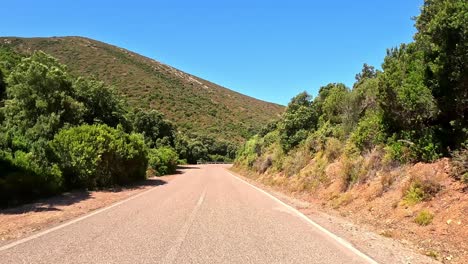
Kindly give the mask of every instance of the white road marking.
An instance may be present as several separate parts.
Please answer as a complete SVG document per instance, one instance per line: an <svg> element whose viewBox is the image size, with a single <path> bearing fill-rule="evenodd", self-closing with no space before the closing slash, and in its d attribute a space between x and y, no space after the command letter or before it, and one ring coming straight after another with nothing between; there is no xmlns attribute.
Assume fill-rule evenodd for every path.
<svg viewBox="0 0 468 264"><path fill-rule="evenodd" d="M3 251L32 240L43 236L47 234L58 230L73 224L81 221L98 214L106 211L117 206L146 194L156 189L156 186L152 188L143 192L130 197L126 199L113 204L107 207L102 208L85 215L81 217L77 218L65 223L46 230L30 236L13 242L0 247L0 251Z"/></svg>
<svg viewBox="0 0 468 264"><path fill-rule="evenodd" d="M295 208L285 203L279 199L267 192L259 188L244 180L230 172L226 170L227 172L236 179L248 185L266 195L275 201L286 207L288 209L296 214L296 215L304 220L336 241L369 263L378 264L375 260L365 254L354 247L348 242L342 238L329 231L306 216Z"/></svg>
<svg viewBox="0 0 468 264"><path fill-rule="evenodd" d="M182 228L180 230L175 241L173 246L170 249L166 255L162 263L173 264L176 259L178 253L180 249L182 244L186 237L192 225L196 215L200 208L204 200L206 193L207 189L205 188L200 197L196 205L192 211L189 217Z"/></svg>

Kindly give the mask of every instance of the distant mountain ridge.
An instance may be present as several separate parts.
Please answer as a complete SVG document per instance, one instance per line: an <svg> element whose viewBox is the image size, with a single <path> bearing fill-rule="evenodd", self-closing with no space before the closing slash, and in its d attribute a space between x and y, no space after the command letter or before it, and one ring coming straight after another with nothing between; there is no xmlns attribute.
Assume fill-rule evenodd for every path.
<svg viewBox="0 0 468 264"><path fill-rule="evenodd" d="M41 50L52 55L68 67L71 74L93 77L115 87L128 101L131 105L145 109L155 109L165 114L167 118L175 123L181 130L199 135L212 136L218 139L230 141L242 141L250 136L270 121L278 118L284 110L283 106L259 100L228 89L149 58L122 48L87 38L81 37L20 38L16 37L1 37L0 45L6 45L23 54L29 54L36 50Z"/></svg>

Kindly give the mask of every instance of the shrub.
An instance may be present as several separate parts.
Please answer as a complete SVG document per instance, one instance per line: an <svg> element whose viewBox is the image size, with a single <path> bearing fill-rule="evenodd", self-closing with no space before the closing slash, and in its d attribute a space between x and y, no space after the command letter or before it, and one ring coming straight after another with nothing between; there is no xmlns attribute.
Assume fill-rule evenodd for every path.
<svg viewBox="0 0 468 264"><path fill-rule="evenodd" d="M160 176L175 173L178 163L178 156L174 149L167 147L160 147L162 148L152 149L149 152L149 166L154 169L157 175Z"/></svg>
<svg viewBox="0 0 468 264"><path fill-rule="evenodd" d="M451 171L451 175L456 179L460 180L466 184L468 184L468 148L463 148L463 149L452 152Z"/></svg>
<svg viewBox="0 0 468 264"><path fill-rule="evenodd" d="M412 145L412 149L415 154L419 160L426 162L432 162L436 160L441 157L440 150L440 143L437 142L433 135L433 131L427 129L422 132L422 136L415 140L415 144Z"/></svg>
<svg viewBox="0 0 468 264"><path fill-rule="evenodd" d="M270 146L279 140L279 135L277 130L270 132L263 137L263 142L264 140L263 147L268 147Z"/></svg>
<svg viewBox="0 0 468 264"><path fill-rule="evenodd" d="M333 132L333 129L330 123L330 122L327 121L322 125L317 130L310 134L309 135L305 142L305 146L312 152L310 153L316 153L325 149L325 146L328 138L332 136Z"/></svg>
<svg viewBox="0 0 468 264"><path fill-rule="evenodd" d="M326 144L325 151L325 155L328 161L331 162L338 158L341 154L342 150L343 147L341 142L337 139L332 137L327 139Z"/></svg>
<svg viewBox="0 0 468 264"><path fill-rule="evenodd" d="M285 161L283 165L283 169L285 173L288 177L293 176L297 174L306 166L310 159L309 155L303 151L301 150L294 150L292 153L291 151L287 157L286 155Z"/></svg>
<svg viewBox="0 0 468 264"><path fill-rule="evenodd" d="M437 182L433 180L429 179L425 179L413 178L404 192L404 202L408 205L413 205L418 203L424 201L431 199L435 194L439 192L442 186Z"/></svg>
<svg viewBox="0 0 468 264"><path fill-rule="evenodd" d="M416 162L417 161L432 162L441 157L440 150L440 144L436 143L435 139L433 138L432 131L428 130L420 131L421 136L414 133L405 132L400 135L393 135L388 141L387 146L385 149L387 153L386 159L387 161L392 160L402 163Z"/></svg>
<svg viewBox="0 0 468 264"><path fill-rule="evenodd" d="M380 182L382 187L382 191L385 192L389 190L392 185L395 182L395 178L391 173L387 172L382 172L381 179L380 177Z"/></svg>
<svg viewBox="0 0 468 264"><path fill-rule="evenodd" d="M332 197L333 198L331 202L331 204L334 209L338 209L339 207L348 205L349 204L353 201L353 196L349 193L346 193Z"/></svg>
<svg viewBox="0 0 468 264"><path fill-rule="evenodd" d="M121 130L108 127L107 125L84 125L62 130L55 136L51 144L56 159L64 175L67 185L72 186L76 186L89 188L104 187L116 184L124 184L132 181L144 179L146 176L146 171L148 162L147 157L147 150L142 136L137 134L128 134Z"/></svg>
<svg viewBox="0 0 468 264"><path fill-rule="evenodd" d="M391 140L384 149L386 153L384 159L384 163L389 163L392 161L397 161L401 163L407 163L415 160L415 156L414 154L408 146L412 143L405 141L395 141Z"/></svg>
<svg viewBox="0 0 468 264"><path fill-rule="evenodd" d="M434 219L434 214L433 214L427 210L423 210L419 212L419 214L415 217L414 221L418 224L422 226L426 226L432 223L433 217Z"/></svg>
<svg viewBox="0 0 468 264"><path fill-rule="evenodd" d="M260 158L255 162L254 166L257 172L261 173L261 174L265 173L268 168L272 166L272 160L271 156L267 156L266 158Z"/></svg>
<svg viewBox="0 0 468 264"><path fill-rule="evenodd" d="M360 176L363 172L362 171L363 159L361 156L353 157L344 156L342 160L342 171L343 169L342 180L343 180L342 191L346 191L356 183L359 181Z"/></svg>
<svg viewBox="0 0 468 264"><path fill-rule="evenodd" d="M247 141L239 150L237 154L236 163L237 164L251 168L254 164L256 160L261 153L261 146L259 140L258 134Z"/></svg>
<svg viewBox="0 0 468 264"><path fill-rule="evenodd" d="M60 171L56 165L50 165L47 171L38 169L32 153L17 152L13 161L7 161L0 159L0 170L2 173L0 176L0 206L13 205L43 196L58 193L62 188L62 176Z"/></svg>
<svg viewBox="0 0 468 264"><path fill-rule="evenodd" d="M350 139L361 151L367 149L371 149L378 144L384 142L385 138L384 128L382 122L382 118L379 113L370 113L362 118L359 122L355 131L351 134Z"/></svg>

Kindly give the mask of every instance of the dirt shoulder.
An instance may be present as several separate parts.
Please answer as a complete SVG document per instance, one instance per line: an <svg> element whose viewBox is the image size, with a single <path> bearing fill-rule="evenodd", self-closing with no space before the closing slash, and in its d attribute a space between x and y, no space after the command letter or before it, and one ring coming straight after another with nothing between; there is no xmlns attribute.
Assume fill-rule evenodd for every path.
<svg viewBox="0 0 468 264"><path fill-rule="evenodd" d="M173 179L177 175L170 175L161 177L153 177L147 180L129 186L99 191L91 191L79 190L70 192L44 199L39 200L33 203L27 204L17 207L0 210L0 245L8 243L13 240L25 237L39 231L83 215L95 210L105 207L134 195L155 187L166 184Z"/></svg>
<svg viewBox="0 0 468 264"><path fill-rule="evenodd" d="M262 176L255 173L237 168L230 169L237 175L255 185L267 190L281 200L295 207L314 221L327 229L350 242L357 248L381 263L441 263L468 263L467 241L465 236L468 231L463 214L467 215L466 208L459 208L447 210L447 204L456 201L462 205L466 205L466 194L455 195L459 186L455 181L452 192L449 188L440 194L439 201L435 200L431 202L431 209L440 213L434 223L429 226L422 227L413 223L412 216L419 210L422 205L411 208L402 208L398 210L392 211L387 208L392 202L388 196L374 202L358 198L359 193L352 193L355 197L338 207L325 198L305 192L291 192L286 188L263 183ZM364 194L365 189L355 190ZM442 215L444 207L446 211ZM455 210L460 214L454 214Z"/></svg>

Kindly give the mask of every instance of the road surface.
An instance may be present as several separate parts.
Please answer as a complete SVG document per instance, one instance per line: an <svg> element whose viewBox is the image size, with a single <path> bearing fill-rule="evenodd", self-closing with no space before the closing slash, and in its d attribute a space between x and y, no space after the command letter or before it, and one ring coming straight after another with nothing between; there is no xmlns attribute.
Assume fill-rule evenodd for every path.
<svg viewBox="0 0 468 264"><path fill-rule="evenodd" d="M298 212L231 174L227 169L230 165L198 165L189 167L167 184L155 187L145 192L112 206L21 240L0 247L0 263L189 263L355 263L373 263L370 259L338 238L316 226Z"/></svg>

